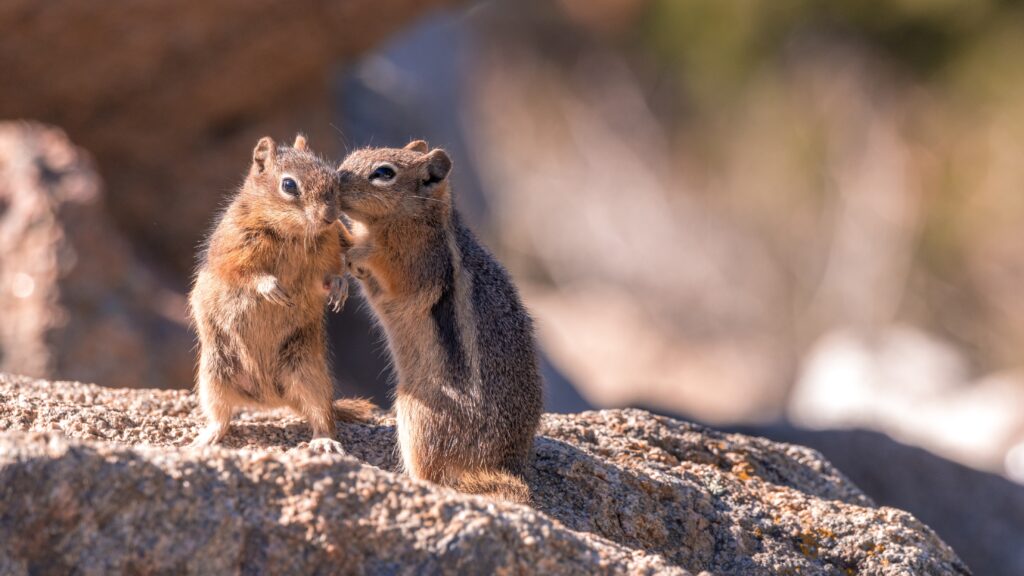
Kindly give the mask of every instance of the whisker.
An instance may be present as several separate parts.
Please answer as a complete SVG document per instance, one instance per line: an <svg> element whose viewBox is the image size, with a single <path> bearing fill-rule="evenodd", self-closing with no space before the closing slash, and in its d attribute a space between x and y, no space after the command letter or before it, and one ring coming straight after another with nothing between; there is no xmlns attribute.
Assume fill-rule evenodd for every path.
<svg viewBox="0 0 1024 576"><path fill-rule="evenodd" d="M446 203L442 200L438 200L438 199L421 196L415 195L411 195L412 198L416 198L439 203L443 204Z"/></svg>
<svg viewBox="0 0 1024 576"><path fill-rule="evenodd" d="M351 147L342 130L333 123L328 123L339 135L343 147L346 153Z"/></svg>

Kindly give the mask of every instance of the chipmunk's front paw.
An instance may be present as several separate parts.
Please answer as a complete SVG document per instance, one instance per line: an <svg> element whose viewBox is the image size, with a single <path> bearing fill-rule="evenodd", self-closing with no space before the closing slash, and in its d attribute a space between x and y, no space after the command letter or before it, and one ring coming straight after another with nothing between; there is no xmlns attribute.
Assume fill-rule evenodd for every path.
<svg viewBox="0 0 1024 576"><path fill-rule="evenodd" d="M257 281L256 288L257 292L269 301L278 305L290 307L295 306L288 293L283 289L275 276L271 275L263 275Z"/></svg>
<svg viewBox="0 0 1024 576"><path fill-rule="evenodd" d="M365 265L370 255L370 247L365 245L361 245L350 249L346 255L346 267L353 276L360 280L366 280L370 275L370 271Z"/></svg>
<svg viewBox="0 0 1024 576"><path fill-rule="evenodd" d="M340 442L331 438L315 438L309 441L309 448L313 453L330 454L345 454L344 448Z"/></svg>
<svg viewBox="0 0 1024 576"><path fill-rule="evenodd" d="M366 280L370 277L370 273L368 269L356 263L350 261L347 265L349 272L356 278L362 281Z"/></svg>
<svg viewBox="0 0 1024 576"><path fill-rule="evenodd" d="M325 282L328 292L327 305L333 312L337 313L342 311L347 300L349 289L348 280L344 276L334 275L328 278Z"/></svg>

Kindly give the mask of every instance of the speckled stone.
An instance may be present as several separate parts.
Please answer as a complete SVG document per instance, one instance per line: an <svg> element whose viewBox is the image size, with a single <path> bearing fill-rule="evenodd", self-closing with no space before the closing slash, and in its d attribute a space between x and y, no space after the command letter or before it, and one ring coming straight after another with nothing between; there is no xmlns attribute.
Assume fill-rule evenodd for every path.
<svg viewBox="0 0 1024 576"><path fill-rule="evenodd" d="M809 449L709 429L632 409L544 416L530 479L537 508L499 503L411 480L396 472L393 418L382 412L372 424L340 426L339 435L348 455L317 455L305 449L309 431L300 419L278 412L240 414L222 448L183 448L203 424L193 396L181 391L118 390L71 382L46 382L0 374L0 574L75 573L323 573L416 574L420 573L814 575L962 575L970 573L949 547L908 512L876 506L817 453Z"/></svg>

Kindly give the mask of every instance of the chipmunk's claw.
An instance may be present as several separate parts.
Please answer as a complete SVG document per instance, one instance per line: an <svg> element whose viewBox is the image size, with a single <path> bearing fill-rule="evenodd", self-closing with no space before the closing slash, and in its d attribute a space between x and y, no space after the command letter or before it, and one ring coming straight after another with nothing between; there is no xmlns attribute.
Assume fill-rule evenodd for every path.
<svg viewBox="0 0 1024 576"><path fill-rule="evenodd" d="M309 448L313 453L330 454L346 454L343 445L338 441L331 438L315 438L309 441Z"/></svg>
<svg viewBox="0 0 1024 576"><path fill-rule="evenodd" d="M348 297L349 287L347 277L335 275L331 277L328 282L329 286L329 292L327 302L328 307L335 313L340 313L343 309Z"/></svg>

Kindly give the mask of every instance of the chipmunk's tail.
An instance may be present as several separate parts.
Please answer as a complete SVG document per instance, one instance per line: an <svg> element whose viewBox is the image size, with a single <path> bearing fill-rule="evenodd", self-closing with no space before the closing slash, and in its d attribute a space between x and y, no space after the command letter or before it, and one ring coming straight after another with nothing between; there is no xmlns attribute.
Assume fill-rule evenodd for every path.
<svg viewBox="0 0 1024 576"><path fill-rule="evenodd" d="M459 479L455 487L462 492L486 496L504 501L529 505L531 501L530 489L523 479L516 475L500 470L479 470L464 473Z"/></svg>
<svg viewBox="0 0 1024 576"><path fill-rule="evenodd" d="M357 423L366 422L372 419L374 411L378 408L374 403L367 399L361 398L344 398L333 401L333 406L334 416L336 420L346 423Z"/></svg>

